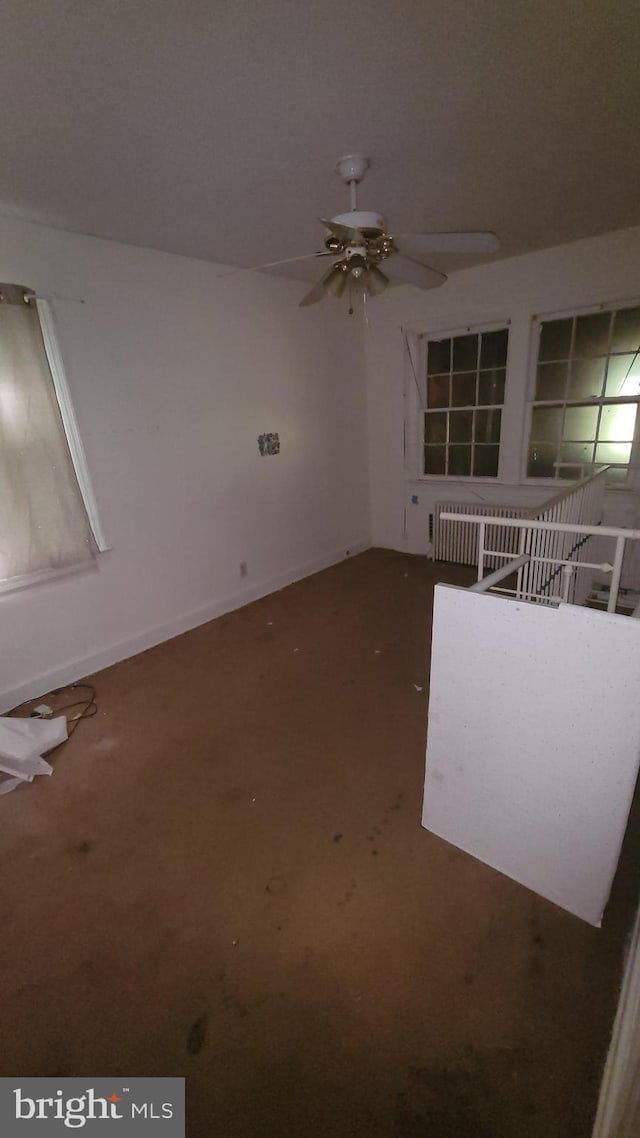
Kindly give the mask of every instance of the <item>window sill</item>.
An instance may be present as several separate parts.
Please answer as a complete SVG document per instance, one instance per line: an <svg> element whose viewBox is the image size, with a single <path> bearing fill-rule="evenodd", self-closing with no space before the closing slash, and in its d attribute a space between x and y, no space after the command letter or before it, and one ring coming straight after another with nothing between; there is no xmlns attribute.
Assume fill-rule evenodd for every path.
<svg viewBox="0 0 640 1138"><path fill-rule="evenodd" d="M71 577L76 577L86 573L98 571L98 554L92 559L73 566L67 566L52 570L46 570L18 577L10 578L0 582L0 600L4 597L28 589L43 585L65 580Z"/></svg>
<svg viewBox="0 0 640 1138"><path fill-rule="evenodd" d="M516 483L506 483L498 478L465 476L425 475L407 476L407 482L418 484L424 484L437 483L448 484L453 486L463 484L475 485L479 484L493 486L519 485Z"/></svg>

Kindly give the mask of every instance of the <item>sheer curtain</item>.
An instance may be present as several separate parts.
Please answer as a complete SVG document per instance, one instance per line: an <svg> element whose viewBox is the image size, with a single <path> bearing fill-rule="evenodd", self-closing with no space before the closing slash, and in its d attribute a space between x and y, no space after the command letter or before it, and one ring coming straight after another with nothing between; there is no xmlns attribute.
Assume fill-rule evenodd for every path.
<svg viewBox="0 0 640 1138"><path fill-rule="evenodd" d="M17 285L0 285L0 585L49 571L82 565L91 561L95 554L95 544L71 457L49 367L35 301L24 302L29 290Z"/></svg>

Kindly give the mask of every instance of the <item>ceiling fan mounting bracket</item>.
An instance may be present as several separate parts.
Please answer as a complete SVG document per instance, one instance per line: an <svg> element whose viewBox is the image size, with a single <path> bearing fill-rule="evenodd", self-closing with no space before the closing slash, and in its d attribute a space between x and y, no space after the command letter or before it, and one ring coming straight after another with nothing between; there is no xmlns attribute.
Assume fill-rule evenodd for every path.
<svg viewBox="0 0 640 1138"><path fill-rule="evenodd" d="M334 171L339 175L343 182L348 185L352 182L359 183L363 178L367 170L371 164L370 159L362 155L355 154L345 156L338 160Z"/></svg>

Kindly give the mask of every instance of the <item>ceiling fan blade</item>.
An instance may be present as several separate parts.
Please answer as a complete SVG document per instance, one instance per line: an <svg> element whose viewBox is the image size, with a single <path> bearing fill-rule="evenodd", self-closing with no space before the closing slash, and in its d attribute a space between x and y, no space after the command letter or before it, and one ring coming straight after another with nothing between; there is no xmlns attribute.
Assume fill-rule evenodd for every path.
<svg viewBox="0 0 640 1138"><path fill-rule="evenodd" d="M496 252L500 246L499 239L492 232L451 232L447 233L415 234L401 234L394 238L394 242L400 253L405 253L411 256L420 256L425 254L442 253L456 254L465 253L487 254Z"/></svg>
<svg viewBox="0 0 640 1138"><path fill-rule="evenodd" d="M309 306L323 299L326 291L326 284L327 274L312 286L312 288L307 292L299 303L300 307Z"/></svg>
<svg viewBox="0 0 640 1138"><path fill-rule="evenodd" d="M431 289L444 283L447 279L446 275L440 273L405 254L395 254L389 261L385 261L385 271L392 285L408 283L425 290Z"/></svg>
<svg viewBox="0 0 640 1138"><path fill-rule="evenodd" d="M342 261L334 264L331 268L309 291L299 303L299 306L308 306L317 302L323 298L326 292L330 290L338 299L343 295L349 276L349 267L346 262Z"/></svg>
<svg viewBox="0 0 640 1138"><path fill-rule="evenodd" d="M244 267L236 267L217 275L222 277L239 273L249 272L253 272L299 262L306 260L335 255L332 251L324 250L286 259L263 264Z"/></svg>
<svg viewBox="0 0 640 1138"><path fill-rule="evenodd" d="M359 229L348 226L341 223L326 219L319 218L320 223L326 227L329 231L342 240L362 242L362 235Z"/></svg>
<svg viewBox="0 0 640 1138"><path fill-rule="evenodd" d="M366 285L371 296L378 296L384 291L389 284L389 278L381 271L377 265L370 265L366 273Z"/></svg>

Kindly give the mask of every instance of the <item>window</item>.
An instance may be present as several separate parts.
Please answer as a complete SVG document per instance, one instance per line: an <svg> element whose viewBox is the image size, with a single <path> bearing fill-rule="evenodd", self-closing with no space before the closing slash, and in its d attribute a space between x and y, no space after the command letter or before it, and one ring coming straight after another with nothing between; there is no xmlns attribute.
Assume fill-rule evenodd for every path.
<svg viewBox="0 0 640 1138"><path fill-rule="evenodd" d="M508 336L508 328L503 327L442 338L427 337L426 342L426 405L424 415L424 448L423 473L430 476L496 478L498 473L502 408L504 400Z"/></svg>
<svg viewBox="0 0 640 1138"><path fill-rule="evenodd" d="M640 307L635 306L538 321L538 342L534 399L532 403L526 475L534 477L575 479L594 464L611 464L609 479L615 482L625 482L631 462L640 392Z"/></svg>
<svg viewBox="0 0 640 1138"><path fill-rule="evenodd" d="M72 412L47 304L37 302L32 291L21 286L2 284L0 294L0 590L91 562L97 548L107 548L97 526L93 530L86 507L94 509L82 448Z"/></svg>

